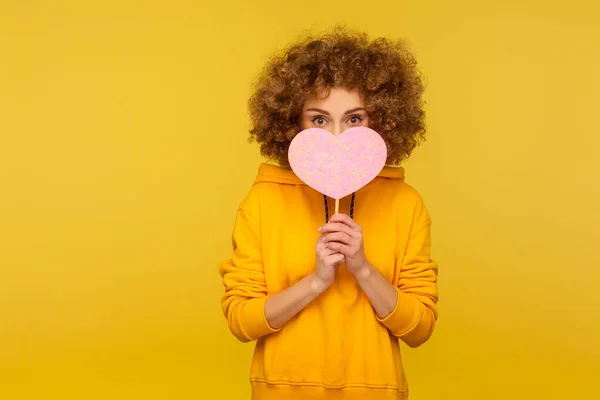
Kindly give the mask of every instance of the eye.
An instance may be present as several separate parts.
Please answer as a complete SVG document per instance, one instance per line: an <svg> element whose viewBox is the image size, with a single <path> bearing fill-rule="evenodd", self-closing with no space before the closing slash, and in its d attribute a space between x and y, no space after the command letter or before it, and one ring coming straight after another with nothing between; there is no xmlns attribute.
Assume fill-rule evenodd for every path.
<svg viewBox="0 0 600 400"><path fill-rule="evenodd" d="M350 117L348 121L352 124L358 124L362 122L364 120L358 115L354 115Z"/></svg>
<svg viewBox="0 0 600 400"><path fill-rule="evenodd" d="M312 119L313 124L320 126L321 125L325 124L326 120L323 117L319 116Z"/></svg>

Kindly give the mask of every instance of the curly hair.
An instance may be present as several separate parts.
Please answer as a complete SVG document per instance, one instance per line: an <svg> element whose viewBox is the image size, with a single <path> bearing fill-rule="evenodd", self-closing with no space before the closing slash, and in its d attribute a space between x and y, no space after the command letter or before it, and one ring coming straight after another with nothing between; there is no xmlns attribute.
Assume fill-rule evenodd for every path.
<svg viewBox="0 0 600 400"><path fill-rule="evenodd" d="M365 107L369 117L369 127L379 133L385 141L388 151L387 164L396 165L408 158L413 150L425 137L425 123L422 96L424 86L414 57L402 40L394 41L384 38L370 40L365 33L352 32L337 26L332 32L318 37L310 37L292 45L281 55L276 55L269 61L257 80L254 92L248 103L251 122L250 141L259 143L262 155L285 167L289 167L288 150L291 141L300 130L300 118L304 104L311 96L334 87L342 87L348 90L358 90L365 102Z"/></svg>

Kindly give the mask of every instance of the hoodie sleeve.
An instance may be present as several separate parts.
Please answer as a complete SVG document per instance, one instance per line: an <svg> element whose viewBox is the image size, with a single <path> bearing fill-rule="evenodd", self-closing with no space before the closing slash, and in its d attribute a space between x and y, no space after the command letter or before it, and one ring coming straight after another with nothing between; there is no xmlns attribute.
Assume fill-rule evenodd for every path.
<svg viewBox="0 0 600 400"><path fill-rule="evenodd" d="M221 303L223 311L227 319L230 331L242 342L247 342L255 340L276 330L270 327L265 315L264 309L267 298L267 293L262 260L259 223L252 215L240 208L237 214L232 237L233 254L231 258L223 262L219 267L219 272L222 277L225 290Z"/></svg>
<svg viewBox="0 0 600 400"><path fill-rule="evenodd" d="M394 335L411 347L417 347L426 342L433 332L437 317L437 310L436 306L438 297L437 284L438 264L430 258L431 238L431 221L423 204L420 200L416 207L409 236L408 243L398 243L404 250L404 254L398 257L399 263L396 267L399 271L395 283L397 287L398 297L396 305L393 311L383 319L378 318L390 331Z"/></svg>

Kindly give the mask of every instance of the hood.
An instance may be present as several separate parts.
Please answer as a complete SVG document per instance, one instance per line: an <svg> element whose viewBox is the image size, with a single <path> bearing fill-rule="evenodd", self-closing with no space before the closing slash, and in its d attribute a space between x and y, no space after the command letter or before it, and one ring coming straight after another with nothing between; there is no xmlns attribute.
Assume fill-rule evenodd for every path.
<svg viewBox="0 0 600 400"><path fill-rule="evenodd" d="M255 180L255 184L262 182L269 182L294 185L306 185L303 181L299 179L295 173L290 169L267 163L263 163L259 168L258 175ZM404 168L400 167L385 166L375 179L394 179L404 181Z"/></svg>

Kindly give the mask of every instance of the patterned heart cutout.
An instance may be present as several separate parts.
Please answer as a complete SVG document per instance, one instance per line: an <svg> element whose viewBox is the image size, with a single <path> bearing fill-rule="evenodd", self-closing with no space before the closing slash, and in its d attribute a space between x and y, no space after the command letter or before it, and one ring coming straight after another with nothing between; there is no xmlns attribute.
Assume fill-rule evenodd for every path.
<svg viewBox="0 0 600 400"><path fill-rule="evenodd" d="M387 157L387 149L384 141L378 133L368 127L355 127L345 131L337 137L327 131L317 128L306 129L297 134L291 142L288 153L290 165L295 174L306 184L321 193L338 200L358 190L367 184L378 175L385 165Z"/></svg>

